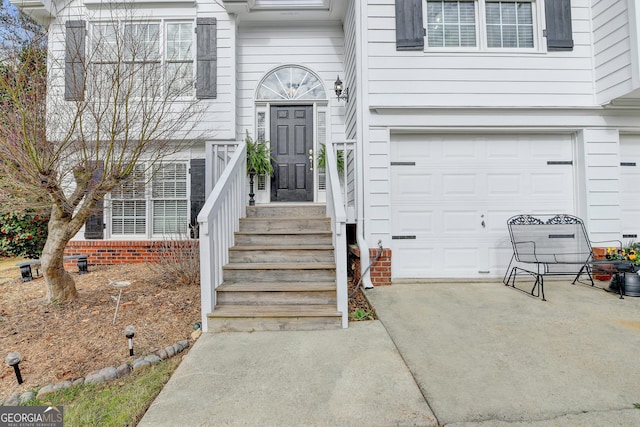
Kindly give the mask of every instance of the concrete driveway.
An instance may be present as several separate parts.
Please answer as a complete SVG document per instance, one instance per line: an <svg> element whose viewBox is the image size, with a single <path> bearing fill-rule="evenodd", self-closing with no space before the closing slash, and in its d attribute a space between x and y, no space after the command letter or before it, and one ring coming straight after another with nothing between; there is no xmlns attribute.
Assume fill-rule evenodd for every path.
<svg viewBox="0 0 640 427"><path fill-rule="evenodd" d="M640 409L634 409L634 403L640 403L640 298L627 297L623 300L598 288L569 284L570 280L545 281L546 302L498 283L439 283L399 284L367 291L368 296L440 424L450 426L493 426L510 425L559 426L640 426Z"/></svg>

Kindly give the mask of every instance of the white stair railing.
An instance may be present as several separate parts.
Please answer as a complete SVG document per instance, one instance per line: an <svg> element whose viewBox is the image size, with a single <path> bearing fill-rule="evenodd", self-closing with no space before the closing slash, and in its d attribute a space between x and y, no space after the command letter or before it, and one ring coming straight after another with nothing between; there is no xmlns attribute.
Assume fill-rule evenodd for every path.
<svg viewBox="0 0 640 427"><path fill-rule="evenodd" d="M356 206L357 177L356 170L356 147L355 140L347 140L345 141L335 141L330 144L334 147L334 152L340 154L343 159L343 170L339 171L342 188L342 202L345 208L347 218L347 222L354 223L357 217Z"/></svg>
<svg viewBox="0 0 640 427"><path fill-rule="evenodd" d="M222 267L228 263L229 248L234 245L234 233L239 229L239 219L246 216L246 146L244 141L238 144L225 168L217 180L213 189L198 216L200 235L201 306L203 331L207 333L207 314L214 310L216 303L215 289L222 283L223 277Z"/></svg>
<svg viewBox="0 0 640 427"><path fill-rule="evenodd" d="M347 216L345 208L345 201L340 183L340 179L337 164L337 157L334 149L326 149L326 172L327 184L326 188L327 196L327 212L331 221L336 268L337 306L337 310L342 313L342 328L348 328L348 292L347 269L347 251L346 228Z"/></svg>

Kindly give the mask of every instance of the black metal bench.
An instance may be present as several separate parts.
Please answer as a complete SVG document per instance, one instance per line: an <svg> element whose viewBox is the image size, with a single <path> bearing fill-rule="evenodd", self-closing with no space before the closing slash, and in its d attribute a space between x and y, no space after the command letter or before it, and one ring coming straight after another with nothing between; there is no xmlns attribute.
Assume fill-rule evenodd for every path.
<svg viewBox="0 0 640 427"><path fill-rule="evenodd" d="M35 266L36 270L36 276L40 275L39 274L39 266L41 265L41 261L39 259L35 260L30 260L21 262L16 264L20 269L23 283L33 280L32 270L32 266ZM77 260L78 274L84 274L88 273L88 255L73 255L71 256L65 256L63 260Z"/></svg>
<svg viewBox="0 0 640 427"><path fill-rule="evenodd" d="M510 237L513 249L513 254L503 280L504 285L510 285L515 288L516 280L519 274L525 274L534 278L534 283L530 293L535 296L541 296L543 301L546 301L544 293L544 277L550 275L575 275L572 285L580 281L581 276L585 275L591 285L594 286L591 270L595 260L592 245L583 222L580 218L566 214L526 214L512 217L507 221Z"/></svg>

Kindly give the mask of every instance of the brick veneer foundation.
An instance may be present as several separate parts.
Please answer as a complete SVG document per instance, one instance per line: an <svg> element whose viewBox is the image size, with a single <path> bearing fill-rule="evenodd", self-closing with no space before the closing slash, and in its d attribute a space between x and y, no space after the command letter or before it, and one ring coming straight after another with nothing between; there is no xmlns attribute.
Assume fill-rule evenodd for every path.
<svg viewBox="0 0 640 427"><path fill-rule="evenodd" d="M155 262L160 261L160 254L162 250L166 245L166 241L116 241L94 240L89 240L85 241L72 241L67 244L64 254L65 256L76 255L88 255L88 265L109 265L125 263L132 263ZM67 260L65 263L65 268L72 268L76 265L76 260ZM198 245L198 240L189 240L184 243Z"/></svg>
<svg viewBox="0 0 640 427"><path fill-rule="evenodd" d="M369 273L373 286L386 286L391 285L391 249L387 248L383 248L382 256L371 266ZM352 256L352 259L354 271L354 280L356 284L360 278L360 267L361 263L360 258L360 251L358 247L354 245L349 245L349 251ZM379 248L373 248L369 250L370 260L373 261L379 252Z"/></svg>

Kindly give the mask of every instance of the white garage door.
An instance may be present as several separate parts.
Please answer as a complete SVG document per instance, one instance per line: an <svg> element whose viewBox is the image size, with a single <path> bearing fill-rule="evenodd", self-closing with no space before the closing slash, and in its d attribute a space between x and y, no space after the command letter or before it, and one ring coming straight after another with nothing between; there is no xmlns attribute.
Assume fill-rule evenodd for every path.
<svg viewBox="0 0 640 427"><path fill-rule="evenodd" d="M640 135L621 135L620 154L620 177L621 181L620 185L621 221L622 235L624 243L632 240L637 241L640 234L640 223L637 218L640 218Z"/></svg>
<svg viewBox="0 0 640 427"><path fill-rule="evenodd" d="M512 253L506 222L510 216L525 213L574 213L573 143L570 135L453 135L393 135L391 145L391 182L392 274L394 278L502 277Z"/></svg>

